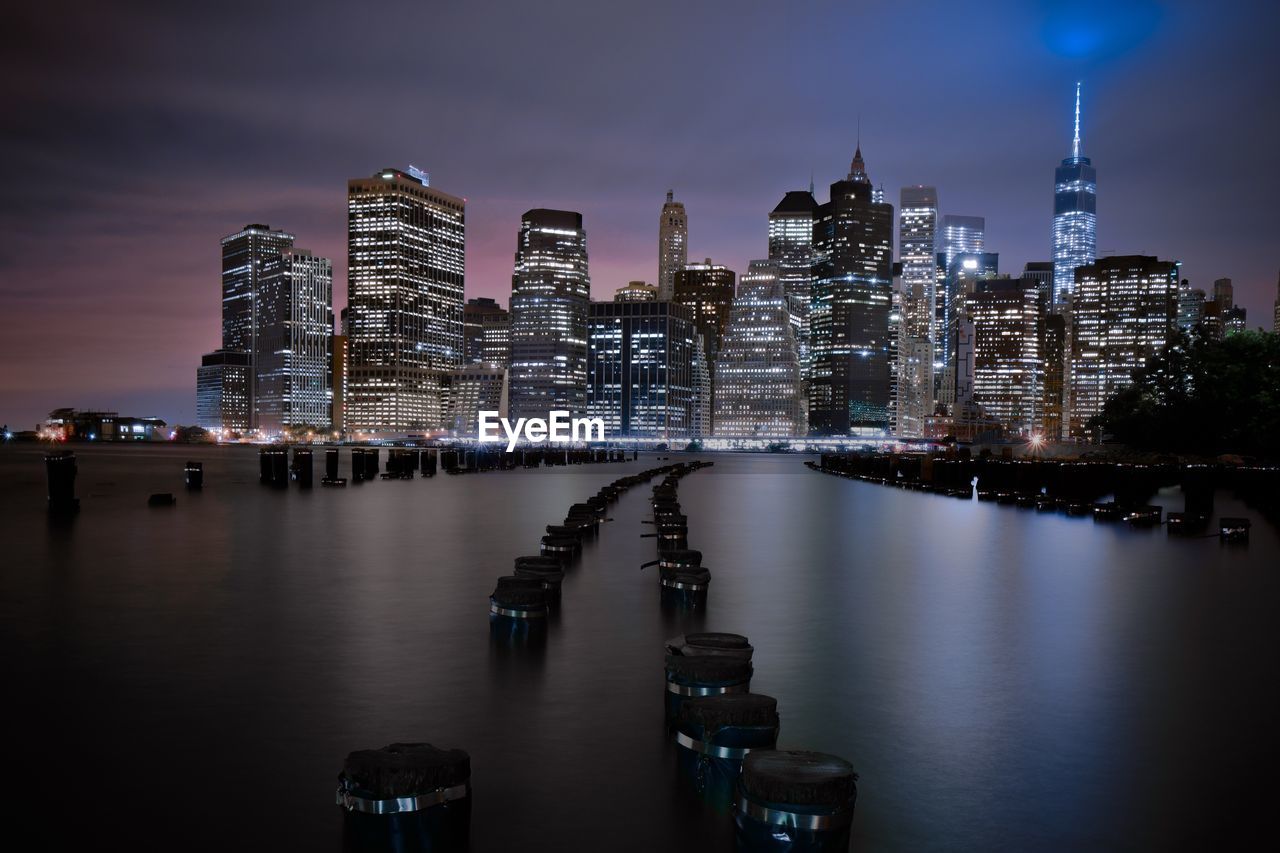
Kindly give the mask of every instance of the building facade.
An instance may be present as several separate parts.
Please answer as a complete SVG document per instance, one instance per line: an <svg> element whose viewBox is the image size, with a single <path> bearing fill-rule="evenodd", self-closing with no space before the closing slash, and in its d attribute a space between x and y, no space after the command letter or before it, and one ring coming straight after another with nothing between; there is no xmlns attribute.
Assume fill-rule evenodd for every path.
<svg viewBox="0 0 1280 853"><path fill-rule="evenodd" d="M450 429L459 438L476 440L479 434L479 411L497 411L500 417L507 417L507 371L503 368L484 363L477 363L452 371L449 376L449 403Z"/></svg>
<svg viewBox="0 0 1280 853"><path fill-rule="evenodd" d="M973 325L973 398L989 416L999 421L1008 434L1026 436L1041 434L1043 426L1044 365L1041 352L1042 336L1039 285L1035 280L1003 278L977 280L973 291L965 300L966 312Z"/></svg>
<svg viewBox="0 0 1280 853"><path fill-rule="evenodd" d="M1145 256L1118 256L1103 258L1076 270L1071 301L1071 360L1069 398L1069 431L1072 436L1086 436L1089 419L1100 414L1107 399L1130 384L1132 374L1160 352L1176 332L1178 316L1178 264Z"/></svg>
<svg viewBox="0 0 1280 853"><path fill-rule="evenodd" d="M657 299L661 301L669 301L673 298L676 274L688 263L688 234L687 217L683 203L674 200L672 191L668 191L660 216L659 239L659 260L657 290Z"/></svg>
<svg viewBox="0 0 1280 853"><path fill-rule="evenodd" d="M895 393L895 434L906 437L923 437L926 418L933 414L935 395L933 368L936 328L936 252L938 209L936 188L927 186L912 186L901 189L899 212L899 254L901 266L899 299Z"/></svg>
<svg viewBox="0 0 1280 853"><path fill-rule="evenodd" d="M1071 156L1064 159L1055 171L1054 212L1053 227L1054 304L1061 304L1072 292L1075 282L1074 271L1079 267L1093 263L1096 257L1096 171L1089 158L1082 155L1080 123L1080 84L1076 85L1074 132Z"/></svg>
<svg viewBox="0 0 1280 853"><path fill-rule="evenodd" d="M509 342L510 314L494 300L482 297L468 300L465 305L463 315L465 364L506 368L509 361Z"/></svg>
<svg viewBox="0 0 1280 853"><path fill-rule="evenodd" d="M941 399L944 382L944 376L954 349L954 294L948 292L948 281L952 274L954 259L961 254L982 254L985 249L985 219L980 216L949 215L943 216L939 234L935 273L935 346L934 367L935 399Z"/></svg>
<svg viewBox="0 0 1280 853"><path fill-rule="evenodd" d="M254 403L258 431L267 435L279 434L292 427L306 426L326 431L330 428L332 415L332 264L329 259L315 256L307 249L289 248L279 253L265 265L257 299L258 328L253 356L256 389Z"/></svg>
<svg viewBox="0 0 1280 853"><path fill-rule="evenodd" d="M590 289L586 237L581 214L563 210L532 209L522 217L512 278L509 386L509 405L512 418L547 418L550 410L567 410L576 414L586 410L587 362L587 324Z"/></svg>
<svg viewBox="0 0 1280 853"><path fill-rule="evenodd" d="M588 416L602 418L607 437L644 438L667 441L690 439L693 396L694 327L688 307L670 302L646 301L591 302L589 313L589 339L587 404Z"/></svg>
<svg viewBox="0 0 1280 853"><path fill-rule="evenodd" d="M250 354L239 350L220 349L204 355L197 371L197 384L196 419L197 425L209 431L242 434L250 430L250 393L252 369Z"/></svg>
<svg viewBox="0 0 1280 853"><path fill-rule="evenodd" d="M713 430L716 437L745 438L787 438L804 436L807 432L803 402L801 369L797 342L791 320L790 300L781 278L780 265L771 261L752 261L747 272L742 277L715 365Z"/></svg>
<svg viewBox="0 0 1280 853"><path fill-rule="evenodd" d="M814 221L818 206L811 186L808 191L788 191L768 217L768 259L778 265L780 280L788 297L796 326L797 342L803 373L807 380L810 359L809 348L809 318L812 289Z"/></svg>
<svg viewBox="0 0 1280 853"><path fill-rule="evenodd" d="M890 404L889 321L892 292L893 206L876 200L859 146L855 153L847 179L831 184L829 201L820 206L815 218L813 294L810 317L810 347L812 366L809 387L809 431L823 436L887 430Z"/></svg>
<svg viewBox="0 0 1280 853"><path fill-rule="evenodd" d="M359 435L425 433L447 429L447 386L449 373L461 365L463 357L463 317L465 218L465 200L434 189L425 174L413 168L406 172L391 168L348 182L348 262L349 346L347 410L348 430Z"/></svg>
<svg viewBox="0 0 1280 853"><path fill-rule="evenodd" d="M615 290L614 302L648 302L657 300L657 287L644 281L631 281L626 285Z"/></svg>

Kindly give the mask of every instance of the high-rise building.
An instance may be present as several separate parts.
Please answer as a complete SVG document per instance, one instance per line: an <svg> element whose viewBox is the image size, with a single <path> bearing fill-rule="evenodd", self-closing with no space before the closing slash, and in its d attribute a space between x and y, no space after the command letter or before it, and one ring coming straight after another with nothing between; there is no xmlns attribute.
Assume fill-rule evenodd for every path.
<svg viewBox="0 0 1280 853"><path fill-rule="evenodd" d="M945 296L945 315L948 323L939 331L943 338L942 365L936 381L936 400L945 409L949 409L959 400L955 393L960 379L955 361L958 341L958 325L964 313L963 308L966 297L973 293L978 281L996 278L999 274L999 253L979 252L961 252L953 255L946 276L942 279L941 289Z"/></svg>
<svg viewBox="0 0 1280 853"><path fill-rule="evenodd" d="M807 379L809 367L809 315L812 287L814 220L818 206L811 186L808 191L789 191L769 215L768 228L768 259L778 264L780 280L789 299L797 327L797 343L803 372Z"/></svg>
<svg viewBox="0 0 1280 853"><path fill-rule="evenodd" d="M1232 278L1219 278L1214 281L1213 288L1213 300L1218 303L1220 309L1224 312L1234 307L1234 295Z"/></svg>
<svg viewBox="0 0 1280 853"><path fill-rule="evenodd" d="M691 362L690 438L699 439L712 435L712 426L713 387L711 367L706 356L707 346L704 335L694 329L694 346Z"/></svg>
<svg viewBox="0 0 1280 853"><path fill-rule="evenodd" d="M332 385L331 426L334 431L344 432L346 428L346 408L345 404L347 387L348 339L347 334L335 334L332 339L331 384Z"/></svg>
<svg viewBox="0 0 1280 853"><path fill-rule="evenodd" d="M481 297L471 299L466 302L463 313L465 364L506 368L509 360L509 340L510 314L493 299Z"/></svg>
<svg viewBox="0 0 1280 853"><path fill-rule="evenodd" d="M1034 282L1039 296L1042 313L1056 313L1053 298L1053 274L1054 266L1052 262L1040 261L1026 262L1021 278L1024 280Z"/></svg>
<svg viewBox="0 0 1280 853"><path fill-rule="evenodd" d="M1188 279L1182 279L1179 286L1178 295L1178 326L1183 331L1189 333L1201 326L1205 318L1206 296L1204 290L1191 288Z"/></svg>
<svg viewBox="0 0 1280 853"><path fill-rule="evenodd" d="M626 286L615 289L614 302L642 302L657 301L657 286L642 281L630 281Z"/></svg>
<svg viewBox="0 0 1280 853"><path fill-rule="evenodd" d="M366 434L440 431L448 427L447 390L448 374L462 364L465 221L465 200L431 188L427 174L410 167L408 172L390 169L348 181L348 264L349 344L347 430Z"/></svg>
<svg viewBox="0 0 1280 853"><path fill-rule="evenodd" d="M955 256L959 254L970 254L985 252L985 217L967 216L949 214L942 217L941 234L939 252L944 257L940 265L944 272L949 269Z"/></svg>
<svg viewBox="0 0 1280 853"><path fill-rule="evenodd" d="M485 363L477 363L452 371L449 375L449 403L450 429L460 438L476 439L479 435L479 411L497 411L500 417L507 416L507 372L504 368Z"/></svg>
<svg viewBox="0 0 1280 853"><path fill-rule="evenodd" d="M659 239L659 261L657 291L657 299L661 301L669 301L673 298L676 274L688 263L688 232L686 212L683 203L674 201L672 191L668 191L660 216Z"/></svg>
<svg viewBox="0 0 1280 853"><path fill-rule="evenodd" d="M294 235L264 224L249 224L238 232L222 238L222 350L238 350L247 353L252 368L258 328L258 298L266 264L294 244ZM251 370L248 391L248 429L257 428L256 411L254 403L256 378Z"/></svg>
<svg viewBox="0 0 1280 853"><path fill-rule="evenodd" d="M1041 432L1044 372L1041 350L1042 337L1039 284L1036 280L999 278L975 281L973 291L964 298L964 309L973 325L974 334L973 397L986 413L1000 422L1009 433L1027 436Z"/></svg>
<svg viewBox="0 0 1280 853"><path fill-rule="evenodd" d="M200 427L214 432L243 433L250 429L249 391L251 382L251 359L248 353L238 350L219 349L204 355L197 374L196 422Z"/></svg>
<svg viewBox="0 0 1280 853"><path fill-rule="evenodd" d="M809 389L809 431L821 435L845 435L852 432L883 431L889 427L890 380L889 321L892 293L893 206L876 201L859 146L846 179L831 184L829 201L820 206L815 218L813 295L810 318L810 346L812 366Z"/></svg>
<svg viewBox="0 0 1280 853"><path fill-rule="evenodd" d="M719 349L735 293L736 273L723 265L714 263L708 257L705 262L688 264L676 274L673 301L688 307L697 330L704 336L708 362L712 364Z"/></svg>
<svg viewBox="0 0 1280 853"><path fill-rule="evenodd" d="M752 261L741 279L714 369L715 406L713 431L717 437L782 438L806 435L799 355L791 320L790 300L783 284L779 264L771 261Z"/></svg>
<svg viewBox="0 0 1280 853"><path fill-rule="evenodd" d="M933 373L936 299L936 247L938 212L936 188L927 186L912 186L901 189L899 213L899 254L901 265L899 296L899 322L896 346L895 433L907 437L923 437L925 419L933 414L935 394Z"/></svg>
<svg viewBox="0 0 1280 853"><path fill-rule="evenodd" d="M307 249L287 248L265 262L257 298L257 331L254 337L255 407L257 428L265 434L280 434L289 428L305 426L326 430L330 427L332 412L332 264L329 259L315 256Z"/></svg>
<svg viewBox="0 0 1280 853"><path fill-rule="evenodd" d="M955 257L961 254L982 254L985 248L985 217L948 214L942 218L935 269L934 366L935 399L941 395L944 373L950 361L950 355L954 350L953 322L954 294L948 292L947 284Z"/></svg>
<svg viewBox="0 0 1280 853"><path fill-rule="evenodd" d="M1049 441L1059 441L1063 436L1064 424L1067 360L1066 314L1060 313L1042 315L1042 332L1040 349L1043 363L1042 409L1042 434Z"/></svg>
<svg viewBox="0 0 1280 853"><path fill-rule="evenodd" d="M695 333L688 307L669 302L615 301L590 303L587 402L588 416L603 418L606 436L671 440L691 438L691 427Z"/></svg>
<svg viewBox="0 0 1280 853"><path fill-rule="evenodd" d="M1063 160L1055 172L1054 213L1053 224L1054 302L1060 305L1071 293L1075 282L1074 273L1076 268L1093 263L1096 257L1096 171L1089 158L1082 155L1080 112L1081 87L1078 82L1076 88L1074 130L1071 155Z"/></svg>
<svg viewBox="0 0 1280 853"><path fill-rule="evenodd" d="M509 387L509 405L512 418L547 418L550 410L566 410L578 414L586 410L587 360L587 324L590 289L586 236L580 212L533 208L522 217L512 278Z"/></svg>
<svg viewBox="0 0 1280 853"><path fill-rule="evenodd" d="M1071 303L1071 363L1069 397L1069 428L1072 436L1085 436L1089 420L1100 413L1107 399L1130 384L1132 375L1165 347L1175 333L1178 317L1178 264L1144 256L1118 256L1103 258L1076 270Z"/></svg>

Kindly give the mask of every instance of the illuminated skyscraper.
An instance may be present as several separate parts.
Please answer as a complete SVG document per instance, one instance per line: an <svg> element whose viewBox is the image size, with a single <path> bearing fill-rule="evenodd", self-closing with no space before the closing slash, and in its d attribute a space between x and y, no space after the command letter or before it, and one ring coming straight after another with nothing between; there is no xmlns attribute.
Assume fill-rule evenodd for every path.
<svg viewBox="0 0 1280 853"><path fill-rule="evenodd" d="M306 249L290 248L278 253L264 265L257 301L257 331L253 359L256 376L255 410L258 429L265 434L282 433L290 427L307 426L328 431L332 415L332 264L329 259L315 256Z"/></svg>
<svg viewBox="0 0 1280 853"><path fill-rule="evenodd" d="M657 295L658 301L669 301L673 298L676 274L688 263L688 233L686 212L683 203L673 201L673 192L668 191L665 203L661 212L659 234L659 261Z"/></svg>
<svg viewBox="0 0 1280 853"><path fill-rule="evenodd" d="M1082 156L1081 142L1080 101L1081 87L1077 82L1076 91L1074 129L1071 156L1063 160L1055 172L1054 217L1053 224L1054 306L1061 305L1072 292L1075 283L1074 272L1076 268L1093 263L1096 257L1096 172L1089 158Z"/></svg>
<svg viewBox="0 0 1280 853"><path fill-rule="evenodd" d="M807 191L789 191L769 215L768 230L769 260L776 263L779 269L779 279L792 305L791 309L798 321L797 342L803 372L807 377L809 354L809 314L812 286L814 219L818 207L811 188Z"/></svg>
<svg viewBox="0 0 1280 853"><path fill-rule="evenodd" d="M1205 318L1206 298L1205 292L1200 289L1193 289L1187 279L1182 279L1179 286L1178 297L1178 325L1181 330L1189 333L1201 326Z"/></svg>
<svg viewBox="0 0 1280 853"><path fill-rule="evenodd" d="M1132 383L1132 374L1162 350L1176 331L1178 316L1178 264L1144 256L1117 256L1100 259L1076 270L1071 305L1071 362L1069 394L1069 428L1071 436L1084 436L1089 419L1100 413L1107 399Z"/></svg>
<svg viewBox="0 0 1280 853"><path fill-rule="evenodd" d="M715 401L714 434L718 437L746 437L765 438L802 436L806 433L798 350L792 325L789 301L777 263L770 261L752 261L738 288L715 367Z"/></svg>
<svg viewBox="0 0 1280 853"><path fill-rule="evenodd" d="M509 340L510 314L492 299L480 297L468 300L464 307L465 364L506 368L509 360Z"/></svg>
<svg viewBox="0 0 1280 853"><path fill-rule="evenodd" d="M985 221L984 217L952 215L942 217L935 271L934 366L935 398L942 398L944 375L950 363L951 354L954 350L954 314L955 294L948 291L947 283L954 280L952 265L958 254L982 254L985 247Z"/></svg>
<svg viewBox="0 0 1280 853"><path fill-rule="evenodd" d="M534 208L522 216L512 280L509 388L510 418L547 418L550 410L567 410L578 416L586 410L587 362L587 326L590 291L586 237L580 212Z"/></svg>
<svg viewBox="0 0 1280 853"><path fill-rule="evenodd" d="M657 287L642 281L631 281L626 285L615 290L614 302L640 302L657 301Z"/></svg>
<svg viewBox="0 0 1280 853"><path fill-rule="evenodd" d="M829 201L819 207L815 218L813 295L810 318L810 346L812 366L809 390L809 431L819 435L844 435L854 432L874 432L888 429L890 393L889 360L889 319L892 291L893 206L876 201L859 147L855 153L847 179L831 184Z"/></svg>
<svg viewBox="0 0 1280 853"><path fill-rule="evenodd" d="M430 187L428 175L411 167L407 172L389 168L348 182L348 258L349 348L347 430L361 434L424 432L448 429L447 375L463 361L463 323L465 200Z"/></svg>
<svg viewBox="0 0 1280 853"><path fill-rule="evenodd" d="M449 376L449 400L450 428L459 438L474 439L478 436L479 411L497 411L500 417L507 417L507 373L504 368L485 363L475 363L451 372Z"/></svg>
<svg viewBox="0 0 1280 853"><path fill-rule="evenodd" d="M924 419L933 414L935 394L933 372L935 325L936 244L938 217L936 188L927 186L912 186L901 189L899 213L899 255L901 263L900 320L897 343L896 430L900 436L917 437L924 435Z"/></svg>
<svg viewBox="0 0 1280 853"><path fill-rule="evenodd" d="M244 351L220 349L204 355L197 373L197 388L196 421L198 426L211 431L225 431L229 433L243 433L248 431L250 421L249 392L252 371L250 355Z"/></svg>
<svg viewBox="0 0 1280 853"><path fill-rule="evenodd" d="M714 263L708 257L704 262L688 264L676 274L673 302L688 306L693 321L699 333L703 335L709 365L713 363L719 349L734 297L736 273L723 265Z"/></svg>
<svg viewBox="0 0 1280 853"><path fill-rule="evenodd" d="M294 235L262 224L249 224L237 233L222 238L222 349L246 352L252 369L258 328L258 298L266 264L294 244ZM254 371L250 369L247 404L248 424L237 429L257 428L256 411L254 404L256 381Z"/></svg>
<svg viewBox="0 0 1280 853"><path fill-rule="evenodd" d="M687 440L691 434L695 334L688 307L669 302L617 300L591 303L589 313L588 394L587 415L604 419L606 436Z"/></svg>
<svg viewBox="0 0 1280 853"><path fill-rule="evenodd" d="M1040 349L1042 334L1040 319L1038 281L1025 279L994 278L975 281L973 291L964 298L965 311L973 325L973 399L987 413L1013 434L1028 436L1042 430L1044 366Z"/></svg>

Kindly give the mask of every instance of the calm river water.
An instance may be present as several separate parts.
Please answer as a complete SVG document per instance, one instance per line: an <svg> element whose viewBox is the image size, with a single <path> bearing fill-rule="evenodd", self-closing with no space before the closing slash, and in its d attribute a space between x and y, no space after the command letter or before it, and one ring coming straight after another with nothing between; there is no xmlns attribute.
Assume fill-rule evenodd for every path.
<svg viewBox="0 0 1280 853"><path fill-rule="evenodd" d="M8 711L6 775L27 795L26 823L57 848L338 850L342 823L332 790L348 751L415 739L469 750L474 770L473 850L728 850L727 821L682 798L662 723L663 639L698 628L746 633L756 648L753 689L779 698L782 747L824 750L848 758L862 774L852 850L1209 849L1265 832L1274 838L1280 750L1280 548L1274 528L1220 492L1216 511L1254 517L1253 542L1243 547L881 487L810 472L799 457L722 454L679 486L694 546L714 573L706 616L676 617L660 610L656 575L637 568L655 554L652 540L640 539L648 486L627 493L565 581L562 612L542 650L508 650L490 643L486 596L517 554L536 553L542 529L613 478L659 464L651 454L636 462L278 492L259 486L254 448L78 447L81 514L68 524L47 518L39 447L0 447L0 594ZM205 461L205 491L182 492L183 460ZM176 492L176 509L148 509L153 491ZM1180 494L1159 497L1180 510Z"/></svg>

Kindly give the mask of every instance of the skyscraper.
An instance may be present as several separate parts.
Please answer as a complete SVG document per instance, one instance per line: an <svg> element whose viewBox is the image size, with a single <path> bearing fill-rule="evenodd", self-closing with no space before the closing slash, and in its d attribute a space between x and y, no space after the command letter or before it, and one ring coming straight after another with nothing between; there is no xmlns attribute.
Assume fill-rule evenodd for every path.
<svg viewBox="0 0 1280 853"><path fill-rule="evenodd" d="M468 300L463 308L465 364L506 368L509 360L509 340L510 314L493 299L481 297Z"/></svg>
<svg viewBox="0 0 1280 853"><path fill-rule="evenodd" d="M673 298L676 274L688 263L688 236L687 219L683 203L674 201L672 191L668 191L665 203L661 212L659 234L659 261L657 290L657 300L662 301L669 301Z"/></svg>
<svg viewBox="0 0 1280 853"><path fill-rule="evenodd" d="M1001 422L1002 426L1013 433L1028 436L1042 430L1043 371L1038 281L1025 279L993 278L975 282L973 292L965 297L964 306L974 330L973 398L987 414Z"/></svg>
<svg viewBox="0 0 1280 853"><path fill-rule="evenodd" d="M1179 286L1178 297L1178 325L1181 330L1189 333L1201 326L1205 318L1206 298L1205 292L1200 289L1193 289L1187 279L1182 279Z"/></svg>
<svg viewBox="0 0 1280 853"><path fill-rule="evenodd" d="M332 264L329 259L315 256L307 249L289 248L278 253L264 265L257 301L257 330L253 358L256 381L255 406L258 429L267 434L281 433L291 427L305 426L328 430L332 416Z"/></svg>
<svg viewBox="0 0 1280 853"><path fill-rule="evenodd" d="M695 333L688 307L668 302L617 300L591 303L589 311L588 416L603 418L606 435L670 440L690 438L691 430Z"/></svg>
<svg viewBox="0 0 1280 853"><path fill-rule="evenodd" d="M812 286L814 219L818 207L811 188L807 191L789 191L769 215L768 228L768 259L779 266L779 279L789 300L798 325L797 343L803 373L807 376L809 357L809 315Z"/></svg>
<svg viewBox="0 0 1280 853"><path fill-rule="evenodd" d="M294 235L264 224L249 224L239 232L222 238L222 349L242 351L248 355L250 366L247 403L248 423L243 429L257 428L255 399L256 378L252 369L258 328L258 297L266 264L294 244Z"/></svg>
<svg viewBox="0 0 1280 853"><path fill-rule="evenodd" d="M204 355L197 371L197 392L196 421L198 426L211 431L224 431L228 433L243 433L249 430L250 418L249 395L252 367L249 353L238 350L220 349Z"/></svg>
<svg viewBox="0 0 1280 853"><path fill-rule="evenodd" d="M1169 342L1175 332L1178 316L1178 264L1144 256L1116 256L1103 258L1076 270L1071 305L1071 362L1069 396L1069 431L1074 436L1085 435L1089 419L1100 413L1107 399L1131 383L1133 372L1141 368Z"/></svg>
<svg viewBox="0 0 1280 853"><path fill-rule="evenodd" d="M448 374L462 363L465 220L465 200L430 187L428 175L411 167L407 173L393 168L348 181L348 259L349 349L347 430L370 434L436 431L448 428L447 391Z"/></svg>
<svg viewBox="0 0 1280 853"><path fill-rule="evenodd" d="M937 402L944 408L949 409L958 402L957 389L962 382L961 369L956 363L957 348L960 341L959 326L965 318L964 305L966 297L974 292L976 282L997 277L999 273L999 253L977 252L961 252L953 255L940 289L945 296L945 307L946 325L939 329L939 336L942 340L942 368L936 373Z"/></svg>
<svg viewBox="0 0 1280 853"><path fill-rule="evenodd" d="M615 290L614 301L619 302L640 302L657 301L657 287L642 281L630 281L628 284Z"/></svg>
<svg viewBox="0 0 1280 853"><path fill-rule="evenodd" d="M901 263L900 322L897 342L896 429L899 435L910 437L924 436L924 419L933 414L935 394L933 372L935 329L936 244L938 217L936 188L927 186L912 186L901 189L899 213L899 255Z"/></svg>
<svg viewBox="0 0 1280 853"><path fill-rule="evenodd" d="M947 282L952 279L952 265L956 256L960 254L979 254L985 251L985 217L954 215L949 214L942 218L935 273L934 364L933 368L934 374L935 398L941 398L945 372L950 363L950 355L954 350L954 330L953 313L955 294L948 291Z"/></svg>
<svg viewBox="0 0 1280 853"><path fill-rule="evenodd" d="M673 302L689 307L691 318L699 333L703 335L709 365L714 362L729 315L735 293L736 273L723 265L714 263L708 257L704 262L688 264L676 274Z"/></svg>
<svg viewBox="0 0 1280 853"><path fill-rule="evenodd" d="M586 410L587 359L587 325L590 290L586 236L580 212L533 208L522 216L512 280L509 387L510 417L547 418L549 411L558 409L580 414Z"/></svg>
<svg viewBox="0 0 1280 853"><path fill-rule="evenodd" d="M798 350L792 325L788 295L782 282L779 265L771 261L752 261L738 288L715 367L715 397L714 434L718 437L745 437L766 438L802 436L806 433Z"/></svg>
<svg viewBox="0 0 1280 853"><path fill-rule="evenodd" d="M1089 158L1082 155L1080 109L1081 86L1077 82L1076 91L1074 129L1071 156L1063 160L1055 172L1053 236L1054 288L1054 304L1060 306L1073 291L1075 282L1074 273L1076 268L1093 263L1096 257L1096 172Z"/></svg>
<svg viewBox="0 0 1280 853"><path fill-rule="evenodd" d="M809 431L823 436L887 429L889 413L889 316L892 288L893 205L876 202L859 145L846 179L831 184L829 201L820 206L815 218L813 295L810 318L811 375L809 409Z"/></svg>
<svg viewBox="0 0 1280 853"><path fill-rule="evenodd" d="M507 416L507 373L504 368L481 362L452 371L449 376L449 400L450 428L459 438L474 439L478 437L479 411L497 411L501 418Z"/></svg>

